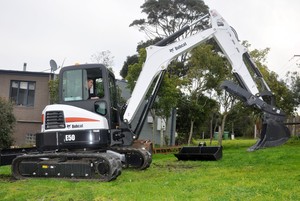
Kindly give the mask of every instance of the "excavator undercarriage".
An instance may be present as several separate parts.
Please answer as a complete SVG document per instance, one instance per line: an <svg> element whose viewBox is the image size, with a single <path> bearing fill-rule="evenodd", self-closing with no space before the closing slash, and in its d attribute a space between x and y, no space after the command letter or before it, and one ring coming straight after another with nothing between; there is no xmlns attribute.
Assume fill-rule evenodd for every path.
<svg viewBox="0 0 300 201"><path fill-rule="evenodd" d="M87 180L110 181L115 179L120 175L123 168L131 168L141 170L143 170L149 167L152 161L151 153L147 150L143 149L128 147L117 147L106 151L92 150L77 150L69 151L71 150L59 151L45 151L41 152L34 148L28 149L19 149L14 153L7 154L4 149L1 152L1 165L11 164L12 174L15 179L38 178L60 178L76 180Z"/></svg>
<svg viewBox="0 0 300 201"><path fill-rule="evenodd" d="M79 153L64 152L60 153L31 154L20 156L13 160L12 167L12 173L15 179L22 179L30 177L43 177L66 178L77 179L90 179L102 181L110 181L116 179L121 173L122 166L121 162L114 154L108 153Z"/></svg>

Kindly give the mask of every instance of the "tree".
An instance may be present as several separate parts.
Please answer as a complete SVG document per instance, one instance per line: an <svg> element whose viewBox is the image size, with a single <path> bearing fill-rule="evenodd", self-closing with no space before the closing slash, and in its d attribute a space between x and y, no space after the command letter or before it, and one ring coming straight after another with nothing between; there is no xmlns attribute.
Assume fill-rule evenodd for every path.
<svg viewBox="0 0 300 201"><path fill-rule="evenodd" d="M139 52L138 62L128 66L128 72L126 78L125 78L128 82L128 88L132 91L133 91L135 84L137 80L142 69L143 63L145 62L146 58L146 51L143 47Z"/></svg>
<svg viewBox="0 0 300 201"><path fill-rule="evenodd" d="M13 113L13 105L11 102L7 101L3 98L0 97L0 109L1 113L0 118L0 126L1 124L0 131L0 148L7 148L12 145L13 141L12 135L13 133L14 127L16 120Z"/></svg>
<svg viewBox="0 0 300 201"><path fill-rule="evenodd" d="M286 75L286 82L291 91L293 95L293 99L294 101L295 107L298 107L300 104L300 73L295 71L296 72L291 72L289 71Z"/></svg>
<svg viewBox="0 0 300 201"><path fill-rule="evenodd" d="M222 117L221 121L221 125L218 134L218 142L219 146L222 146L222 139L224 134L226 121L227 117L234 105L235 101L235 97L232 96L228 93L224 91L222 91L217 95L217 99L222 109L221 117Z"/></svg>
<svg viewBox="0 0 300 201"><path fill-rule="evenodd" d="M136 26L140 29L138 30L143 32L147 35L149 39L153 39L157 37L163 38L170 35L185 26L190 24L194 22L201 17L208 13L208 8L202 0L146 0L144 4L141 6L143 14L144 12L147 16L147 19L143 19L135 20L129 26ZM184 34L184 37L191 34L203 29L205 25L199 24L198 25Z"/></svg>
<svg viewBox="0 0 300 201"><path fill-rule="evenodd" d="M139 55L133 55L131 56L127 56L127 58L123 65L122 70L121 68L120 74L125 80L128 73L128 70L129 66L139 62ZM140 42L137 47L137 52L139 52L143 49L144 49L149 46L152 45L161 40L161 38L157 38L153 40L149 40L145 42ZM144 63L144 60L143 61Z"/></svg>
<svg viewBox="0 0 300 201"><path fill-rule="evenodd" d="M144 32L148 37L149 41L142 42L138 45L138 49L153 44L166 37L169 36L182 28L195 22L200 18L208 13L208 8L202 0L147 0L141 7L143 13L147 14L147 19L141 19L135 20L128 26L134 26L139 28L139 31ZM173 59L181 62L181 64L173 65L171 70L169 66L169 71L179 76L183 76L187 69L185 63L188 57L188 52L178 57L178 59ZM197 32L204 29L207 25L203 23L196 23L193 27L185 32L179 39L184 38Z"/></svg>
<svg viewBox="0 0 300 201"><path fill-rule="evenodd" d="M177 115L177 123L176 123L178 135L178 143L182 144L183 143L191 142L191 137L190 133L193 133L193 138L198 133L204 132L210 133L211 125L210 126L211 120L211 116L215 111L218 107L217 103L215 100L203 95L199 97L196 104L195 99L191 99L191 97L187 94L181 94L181 96L178 101L179 101ZM193 121L193 124L190 123Z"/></svg>
<svg viewBox="0 0 300 201"><path fill-rule="evenodd" d="M108 50L105 51L97 52L92 55L91 56L91 61L94 62L104 64L106 67L111 69L112 70L114 56L111 56L111 52Z"/></svg>
<svg viewBox="0 0 300 201"><path fill-rule="evenodd" d="M253 137L253 132L255 123L260 123L261 116L257 111L253 110L253 108L245 106L243 102L237 101L237 103L233 105L233 106L230 111L226 120L225 129L227 130L231 130L234 135L237 136L249 137Z"/></svg>
<svg viewBox="0 0 300 201"><path fill-rule="evenodd" d="M180 90L177 88L178 84L178 78L169 74L166 74L164 78L160 89L159 90L157 99L153 106L153 108L155 112L155 116L152 117L158 116L165 120L166 126L167 127L168 127L167 123L169 118L171 115L171 110L177 106ZM166 144L168 144L168 139L165 137ZM161 130L161 134L163 135L163 130Z"/></svg>
<svg viewBox="0 0 300 201"><path fill-rule="evenodd" d="M54 104L59 102L59 80L58 76L54 79L49 81L48 85L49 87L50 100L50 104Z"/></svg>
<svg viewBox="0 0 300 201"><path fill-rule="evenodd" d="M128 68L129 66L134 64L137 63L138 63L138 55L133 55L131 56L127 56L126 61L124 63L122 68L120 72L121 77L125 79L128 73Z"/></svg>
<svg viewBox="0 0 300 201"><path fill-rule="evenodd" d="M217 89L220 83L224 78L223 76L228 74L228 69L223 66L227 66L226 60L224 58L220 57L218 53L213 50L213 46L208 44L203 44L205 45L200 45L191 51L191 56L188 63L189 69L187 74L184 78L184 85L183 90L186 91L189 96L194 109L197 111L201 111L206 105L204 101L204 105L199 105L199 100L201 96L204 96L204 92L213 89ZM190 144L192 138L194 126L195 121L197 120L198 112L194 113L190 113L191 116L190 121L190 132L189 137L188 144Z"/></svg>

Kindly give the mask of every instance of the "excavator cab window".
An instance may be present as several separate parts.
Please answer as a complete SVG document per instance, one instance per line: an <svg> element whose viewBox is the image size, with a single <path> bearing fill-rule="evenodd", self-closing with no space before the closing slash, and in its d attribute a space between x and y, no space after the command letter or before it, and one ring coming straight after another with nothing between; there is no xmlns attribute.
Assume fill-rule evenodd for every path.
<svg viewBox="0 0 300 201"><path fill-rule="evenodd" d="M82 70L83 69L79 69L77 70L73 70L65 71L63 75L63 81L62 92L63 100L66 101L77 101L86 99L88 96L88 88L87 81L84 82L84 80L86 80L86 71ZM83 83L87 83L85 85L81 84ZM85 76L82 75L84 75L85 73Z"/></svg>
<svg viewBox="0 0 300 201"><path fill-rule="evenodd" d="M62 85L63 90L62 91L63 101L77 101L86 100L94 98L103 98L104 96L104 91L102 75L101 71L98 67L93 69L77 69L65 71L63 74L63 87Z"/></svg>

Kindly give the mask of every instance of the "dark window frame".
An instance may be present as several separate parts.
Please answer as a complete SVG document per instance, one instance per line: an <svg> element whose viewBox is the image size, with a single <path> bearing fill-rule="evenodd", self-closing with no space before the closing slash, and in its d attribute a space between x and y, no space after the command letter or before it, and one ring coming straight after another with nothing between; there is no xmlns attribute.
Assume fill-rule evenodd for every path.
<svg viewBox="0 0 300 201"><path fill-rule="evenodd" d="M36 83L36 81L18 80L11 80L10 83L10 100L14 101L14 104L18 106L20 106L33 107L35 102ZM25 105L23 100L20 100L20 86L21 82L25 82L27 83L27 87L25 93ZM16 96L15 100L13 100L14 95L12 94L13 92L13 83L16 82L17 82L18 86L16 89L17 89ZM31 103L29 96L30 90L34 92L33 94L32 101ZM34 84L34 88L33 90L29 89L30 84Z"/></svg>

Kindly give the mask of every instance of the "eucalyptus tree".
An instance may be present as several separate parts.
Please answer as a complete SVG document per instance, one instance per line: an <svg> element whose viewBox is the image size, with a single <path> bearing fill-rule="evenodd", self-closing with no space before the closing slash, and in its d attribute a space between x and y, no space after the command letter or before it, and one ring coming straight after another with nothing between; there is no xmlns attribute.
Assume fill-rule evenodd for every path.
<svg viewBox="0 0 300 201"><path fill-rule="evenodd" d="M187 75L183 78L184 82L183 90L189 95L190 101L194 103L194 109L207 107L205 102L201 103L198 100L203 96L210 96L213 89L218 91L218 87L221 81L224 80L224 76L228 75L229 70L226 66L228 65L226 60L222 57L214 50L214 46L209 44L204 44L194 48L191 52L191 56L188 62L189 69ZM189 145L192 139L194 124L197 119L197 116L201 113L195 112L197 113L190 113L190 131L188 143Z"/></svg>
<svg viewBox="0 0 300 201"><path fill-rule="evenodd" d="M170 35L174 33L180 29L194 22L201 17L208 13L208 6L201 0L146 0L141 7L142 13L146 14L147 18L139 19L133 21L129 26L134 26L138 27L140 31L144 32L146 36L150 39L163 38ZM184 34L183 37L190 35L204 28L206 26L202 24L198 24L194 29L191 29Z"/></svg>
<svg viewBox="0 0 300 201"><path fill-rule="evenodd" d="M148 40L145 42L141 41L137 48L138 50L142 47L146 47L150 45L154 44L160 40L178 31L184 27L193 23L208 13L208 6L201 0L146 0L141 6L142 11L141 12L145 14L146 18L134 20L129 26L136 27L147 36ZM181 76L185 75L187 68L185 62L188 57L188 53L185 53L177 58L177 64L169 68L169 72L176 75ZM179 40L202 30L206 28L208 25L204 23L198 23L190 29L185 32L178 38Z"/></svg>

